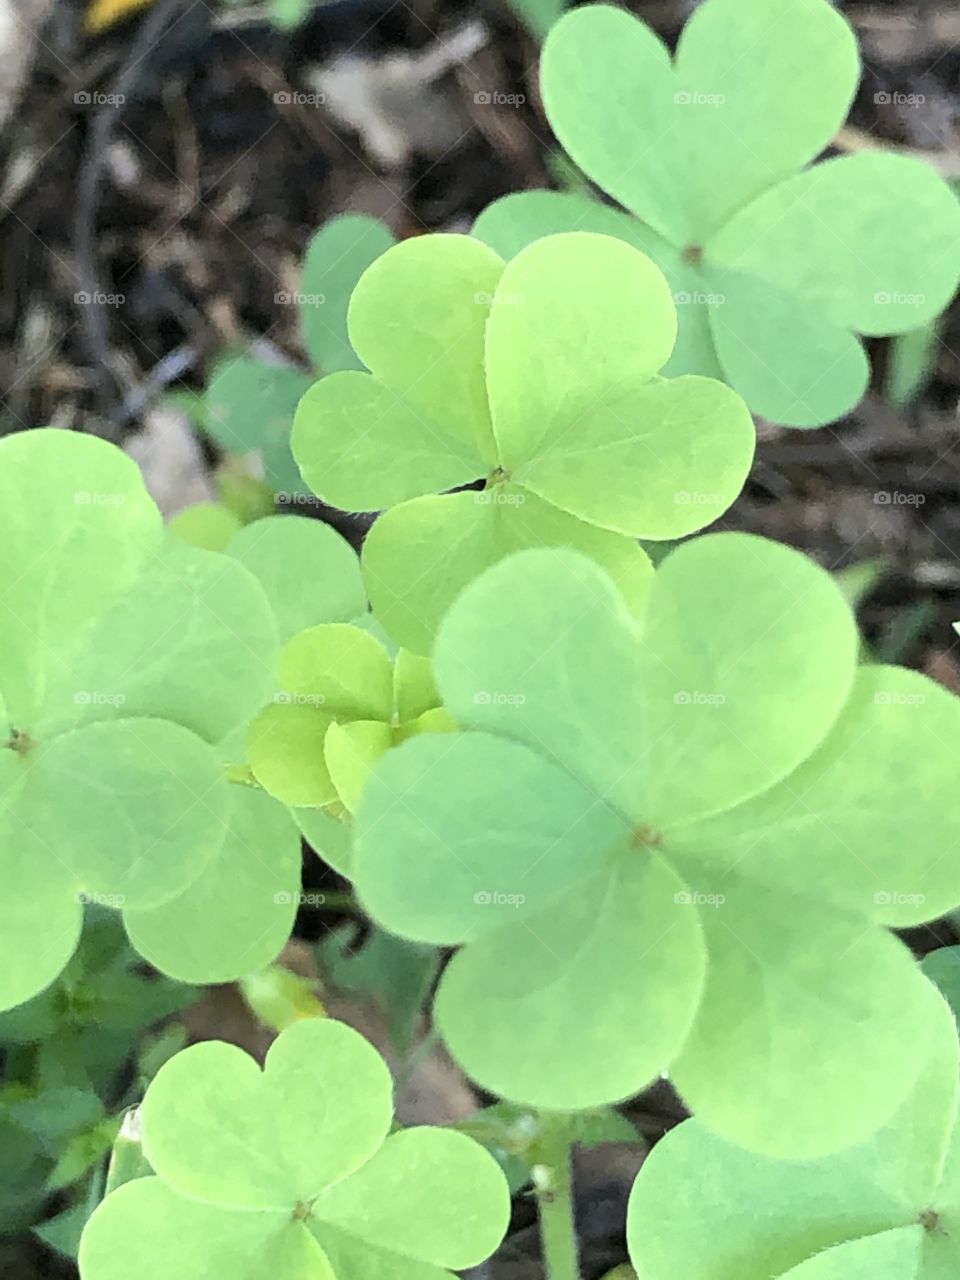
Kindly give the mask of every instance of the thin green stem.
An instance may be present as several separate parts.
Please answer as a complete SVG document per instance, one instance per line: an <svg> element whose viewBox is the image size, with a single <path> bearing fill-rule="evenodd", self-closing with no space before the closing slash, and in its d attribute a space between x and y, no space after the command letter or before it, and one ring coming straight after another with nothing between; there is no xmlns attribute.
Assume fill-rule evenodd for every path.
<svg viewBox="0 0 960 1280"><path fill-rule="evenodd" d="M574 1215L572 1155L569 1133L564 1122L545 1117L543 1134L538 1146L542 1162L535 1170L535 1183L538 1200L545 1273L549 1280L580 1280L579 1257Z"/></svg>

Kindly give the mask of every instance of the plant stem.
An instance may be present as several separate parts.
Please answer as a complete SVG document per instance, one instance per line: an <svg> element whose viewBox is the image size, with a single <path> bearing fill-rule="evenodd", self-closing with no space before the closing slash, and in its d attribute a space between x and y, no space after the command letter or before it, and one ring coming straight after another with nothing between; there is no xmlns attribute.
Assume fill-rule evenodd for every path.
<svg viewBox="0 0 960 1280"><path fill-rule="evenodd" d="M542 1163L535 1171L535 1185L537 1193L545 1273L549 1280L580 1280L579 1257L574 1215L573 1184L570 1135L565 1122L557 1117L544 1117L544 1133L538 1145Z"/></svg>

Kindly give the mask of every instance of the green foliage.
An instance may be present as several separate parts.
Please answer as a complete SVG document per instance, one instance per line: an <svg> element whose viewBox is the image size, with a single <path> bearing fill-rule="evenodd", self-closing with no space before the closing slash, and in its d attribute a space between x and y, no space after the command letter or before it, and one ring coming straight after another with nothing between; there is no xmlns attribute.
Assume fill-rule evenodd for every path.
<svg viewBox="0 0 960 1280"><path fill-rule="evenodd" d="M940 948L928 954L921 963L922 970L937 986L953 1012L956 1019L960 1020L960 945Z"/></svg>
<svg viewBox="0 0 960 1280"><path fill-rule="evenodd" d="M425 732L442 732L455 728L451 719L440 707L427 659L401 651L394 663L380 641L368 631L356 626L331 623L306 628L290 640L280 656L279 691L253 722L247 734L246 751L256 780L271 794L288 805L319 808L339 805L352 813L374 762L394 745Z"/></svg>
<svg viewBox="0 0 960 1280"><path fill-rule="evenodd" d="M308 374L244 355L224 359L216 369L206 393L202 427L228 453L260 452L269 486L289 501L306 493L289 449L290 428L298 402L314 381ZM393 236L381 222L367 216L350 214L334 218L318 231L308 246L298 293L278 292L277 301L282 305L297 305L306 350L318 374L360 367L346 336L347 305L356 283L367 267L393 244ZM284 0L285 4L298 8L299 0Z"/></svg>
<svg viewBox="0 0 960 1280"><path fill-rule="evenodd" d="M935 1280L955 1274L960 1262L956 1228L960 1216L959 1149L957 1127L957 1037L950 1013L929 988L918 995L930 1029L926 1057L914 1086L888 1125L862 1143L827 1159L789 1162L765 1159L721 1140L694 1120L685 1123L662 1139L645 1163L633 1189L628 1218L628 1240L634 1265L645 1280L731 1280L769 1280L770 1276L803 1280Z"/></svg>
<svg viewBox="0 0 960 1280"><path fill-rule="evenodd" d="M272 1044L263 1072L239 1049L216 1041L197 1045L178 1055L162 1068L147 1093L142 1109L144 1152L156 1176L132 1180L107 1197L90 1220L80 1247L82 1280L120 1280L134 1274L149 1280L198 1274L268 1280L278 1274L322 1280L352 1280L373 1273L387 1280L434 1280L479 1263L500 1243L510 1211L504 1179L493 1160L463 1134L424 1127L391 1134L392 1084L386 1065L356 1031L322 1018L295 1023Z"/></svg>
<svg viewBox="0 0 960 1280"><path fill-rule="evenodd" d="M535 545L573 545L611 572L633 608L641 611L650 587L650 566L634 539L672 539L694 531L719 516L735 498L750 465L755 438L744 404L721 384L695 376L666 382L657 376L674 343L675 310L664 278L645 256L610 238L575 233L544 239L507 264L468 236L440 235L406 241L385 254L364 274L350 302L350 339L371 372L345 372L323 379L303 398L294 424L293 449L307 482L327 503L353 510L392 508L375 523L363 546L363 572L374 612L394 641L416 652L426 652L444 611L467 582L512 551ZM437 497L437 492L473 484L482 478L483 489Z"/></svg>
<svg viewBox="0 0 960 1280"><path fill-rule="evenodd" d="M558 1119L565 1126L570 1140L582 1148L612 1143L640 1144L639 1136L629 1121L611 1108L573 1113L570 1117L544 1116L530 1108L503 1101L485 1108L457 1126L488 1149L504 1170L512 1191L517 1192L534 1179L536 1167L549 1162L551 1141Z"/></svg>
<svg viewBox="0 0 960 1280"><path fill-rule="evenodd" d="M214 745L247 720L268 692L278 637L267 599L255 578L235 560L203 552L166 537L135 465L115 448L88 436L44 429L9 437L0 442L0 572L7 586L0 604L0 694L5 724L0 762L0 855L7 893L0 909L0 1007L11 1007L39 991L60 973L77 943L85 902L135 912L162 908L190 888L223 850L232 796Z"/></svg>
<svg viewBox="0 0 960 1280"><path fill-rule="evenodd" d="M588 177L629 211L627 215L579 195L543 192L508 195L481 214L474 233L507 258L540 236L576 229L617 235L647 252L665 272L678 305L681 335L666 373L721 376L743 396L754 412L790 426L815 426L839 417L861 398L869 376L866 357L856 335L898 334L916 328L942 311L960 279L960 215L954 195L931 168L913 159L881 152L863 153L809 167L843 123L861 72L854 34L826 0L705 0L683 31L675 60L650 28L620 9L598 4L578 8L555 24L546 43L540 71L547 115L564 148Z"/></svg>
<svg viewBox="0 0 960 1280"><path fill-rule="evenodd" d="M263 462L265 480L277 493L294 498L305 493L289 448L290 426L299 400L312 383L310 376L297 370L268 364L252 357L239 356L225 358L214 370L205 397L206 412L205 429L214 441L228 453L260 452Z"/></svg>
<svg viewBox="0 0 960 1280"><path fill-rule="evenodd" d="M224 551L233 535L242 527L241 521L225 506L210 501L192 505L182 510L170 520L167 526L169 532L192 546L211 551Z"/></svg>
<svg viewBox="0 0 960 1280"><path fill-rule="evenodd" d="M385 1016L393 1045L402 1054L412 1049L424 1007L440 968L440 954L436 948L403 940L373 926L361 946L356 947L357 926L349 924L326 935L318 946L318 961L323 975L336 990L362 997L378 1005Z"/></svg>
<svg viewBox="0 0 960 1280"><path fill-rule="evenodd" d="M346 214L330 220L315 234L307 248L301 283L300 315L306 348L316 370L326 373L362 368L362 364L353 350L347 331L347 316L351 295L365 270L394 245L394 237L382 222L366 215Z"/></svg>
<svg viewBox="0 0 960 1280"><path fill-rule="evenodd" d="M542 40L567 8L567 0L510 0L511 6L534 36Z"/></svg>
<svg viewBox="0 0 960 1280"><path fill-rule="evenodd" d="M920 978L906 950L881 927L921 922L952 906L960 895L960 873L944 854L960 820L950 752L931 756L924 744L960 737L959 703L923 676L890 667L855 668L858 640L850 609L830 576L793 551L746 535L720 534L685 543L660 563L645 619L639 629L604 572L572 552L525 552L488 571L452 606L438 637L433 664L445 705L466 731L446 742L426 737L391 753L377 766L357 809L353 870L361 899L376 920L402 936L437 944L465 944L443 975L434 1012L453 1055L483 1086L514 1100L559 1110L594 1106L628 1096L664 1069L705 1123L754 1150L798 1156L839 1148L868 1134L892 1112L915 1074L928 1029L917 994Z"/></svg>
<svg viewBox="0 0 960 1280"><path fill-rule="evenodd" d="M350 545L333 529L319 521L290 515L266 517L248 525L232 537L226 549L229 555L244 565L260 582L272 605L282 641L286 641L299 631L324 622L351 622L366 614L367 606L358 560Z"/></svg>
<svg viewBox="0 0 960 1280"><path fill-rule="evenodd" d="M68 1197L69 1208L49 1228L54 1246L69 1251L92 1206L85 1204L97 1179L96 1167L112 1143L118 1123L111 1115L127 1071L147 1027L193 1001L192 988L142 975L115 913L94 910L72 959L54 984L35 998L0 1016L0 1047L4 1075L0 1088L0 1235L38 1220L51 1193L78 1182Z"/></svg>

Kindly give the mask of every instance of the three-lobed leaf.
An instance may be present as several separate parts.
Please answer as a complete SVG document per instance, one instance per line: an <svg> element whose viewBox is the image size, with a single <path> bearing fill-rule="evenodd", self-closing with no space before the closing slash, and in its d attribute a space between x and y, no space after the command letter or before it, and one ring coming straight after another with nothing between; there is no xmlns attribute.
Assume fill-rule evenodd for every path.
<svg viewBox="0 0 960 1280"><path fill-rule="evenodd" d="M84 1230L79 1259L82 1280L112 1280L135 1272L150 1280L201 1271L211 1278L241 1274L257 1280L284 1273L319 1280L350 1280L369 1272L406 1279L449 1276L448 1268L466 1268L482 1261L500 1241L508 1220L509 1198L503 1175L491 1157L463 1134L424 1128L388 1134L392 1118L392 1082L384 1061L356 1031L325 1019L308 1019L286 1029L269 1049L263 1071L242 1050L216 1041L197 1045L173 1057L158 1073L142 1105L144 1151L156 1176L135 1179L106 1197ZM303 1125L309 1119L311 1142L303 1141Z"/></svg>
<svg viewBox="0 0 960 1280"><path fill-rule="evenodd" d="M788 548L745 535L721 533L683 544L663 560L639 626L602 570L571 551L527 551L487 571L457 600L441 626L433 663L444 704L466 732L408 743L379 762L358 804L352 870L362 900L377 921L405 937L463 947L443 975L436 1002L437 1021L455 1057L484 1087L530 1105L571 1110L615 1101L641 1088L665 1069L707 1125L752 1149L790 1156L813 1155L860 1140L890 1116L916 1073L928 1031L909 952L880 927L929 919L958 901L960 886L950 848L960 813L949 778L952 752L930 761L919 740L956 741L960 728L958 702L923 677L889 668L855 669L859 641L849 608L831 576Z"/></svg>
<svg viewBox="0 0 960 1280"><path fill-rule="evenodd" d="M508 258L538 237L575 229L607 231L643 248L666 273L678 304L681 337L666 373L721 375L762 415L792 426L814 426L838 417L856 404L866 387L869 365L856 335L896 334L915 328L944 309L960 277L960 213L950 189L931 168L914 159L875 152L809 165L829 142L846 115L860 75L854 32L827 0L709 0L697 7L682 34L674 59L654 31L623 11L601 3L580 7L557 22L546 41L541 67L543 101L557 137L580 168L634 217L576 195L538 192L507 195L479 217L473 232Z"/></svg>
<svg viewBox="0 0 960 1280"><path fill-rule="evenodd" d="M63 967L77 941L85 902L134 911L155 909L185 892L220 854L226 834L229 791L215 744L247 719L266 694L277 647L277 631L260 584L238 563L167 538L134 463L99 440L62 431L44 430L7 438L2 444L4 487L0 532L8 568L0 649L0 694L5 720L0 766L0 829L8 894L2 907L4 944L0 1004L15 1005L43 988Z"/></svg>
<svg viewBox="0 0 960 1280"><path fill-rule="evenodd" d="M950 1012L927 984L920 984L917 997L928 1029L920 1074L889 1123L864 1141L835 1155L813 1160L771 1160L737 1147L707 1131L697 1120L687 1121L665 1137L647 1159L633 1188L628 1215L628 1243L635 1268L648 1280L664 1280L681 1274L691 1280L786 1280L842 1280L881 1277L885 1280L940 1280L954 1272L960 1260L954 1235L960 1212L957 1117L957 1035Z"/></svg>
<svg viewBox="0 0 960 1280"><path fill-rule="evenodd" d="M294 426L293 449L307 482L325 501L356 510L389 508L364 542L364 575L374 611L394 640L416 651L427 651L443 612L467 581L514 550L541 545L572 545L610 569L633 607L641 611L649 588L649 567L634 538L671 539L700 528L731 505L750 466L754 440L753 425L740 399L718 383L698 377L666 382L656 375L670 352L676 330L675 310L664 278L645 256L608 235L574 234L544 238L507 264L475 239L443 234L402 243L381 257L358 283L350 308L351 339L371 372L347 372L323 379L302 399ZM437 491L474 486L482 479L483 490L436 497Z"/></svg>

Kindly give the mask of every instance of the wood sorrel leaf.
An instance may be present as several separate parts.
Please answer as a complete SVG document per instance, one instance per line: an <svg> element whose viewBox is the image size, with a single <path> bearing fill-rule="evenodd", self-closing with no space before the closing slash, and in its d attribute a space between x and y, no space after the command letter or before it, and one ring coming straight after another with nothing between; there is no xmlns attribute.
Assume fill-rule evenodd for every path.
<svg viewBox="0 0 960 1280"><path fill-rule="evenodd" d="M230 453L261 452L265 479L274 491L287 495L306 492L290 450L290 432L298 402L311 385L312 377L295 369L270 365L250 357L236 357L222 362L214 372L206 391L204 428L217 444Z"/></svg>
<svg viewBox="0 0 960 1280"><path fill-rule="evenodd" d="M543 100L555 132L581 170L640 220L633 230L618 210L588 211L584 197L531 192L507 196L481 215L474 232L507 258L554 230L603 229L645 249L668 277L678 303L680 338L666 373L722 375L756 412L793 426L815 426L849 411L864 392L866 361L854 334L895 334L921 325L942 311L960 279L960 212L953 194L931 167L907 157L868 153L807 168L841 125L859 78L854 32L827 0L709 0L698 6L682 34L674 61L656 34L624 11L602 4L580 6L555 25L546 41L541 66Z"/></svg>
<svg viewBox="0 0 960 1280"><path fill-rule="evenodd" d="M134 1262L146 1280L202 1270L211 1277L240 1275L259 1280L282 1274L318 1280L354 1280L361 1275L449 1278L448 1267L466 1268L482 1261L501 1240L510 1213L506 1181L492 1157L463 1134L416 1128L387 1137L392 1117L392 1083L388 1069L373 1048L354 1030L323 1018L295 1023L280 1035L268 1052L263 1073L240 1049L216 1041L192 1046L161 1067L142 1106L145 1153L158 1176L138 1179L107 1196L88 1223L81 1242L79 1262L82 1280L120 1280ZM316 1140L302 1142L306 1116Z"/></svg>
<svg viewBox="0 0 960 1280"><path fill-rule="evenodd" d="M319 521L291 515L265 517L244 527L228 542L227 553L245 566L260 582L273 608L283 642L305 628L325 622L349 622L366 611L366 601L358 559L350 545L331 527Z"/></svg>
<svg viewBox="0 0 960 1280"><path fill-rule="evenodd" d="M416 939L464 946L442 977L435 1011L456 1059L485 1086L523 1103L561 1109L601 1105L636 1091L667 1067L704 1122L747 1147L784 1156L819 1154L860 1140L889 1117L916 1075L926 1039L920 980L907 952L880 925L929 917L960 899L960 872L942 850L960 821L960 797L945 781L950 760L919 783L918 734L954 741L960 736L960 704L943 693L919 700L917 676L870 668L854 683L858 641L851 611L831 576L792 550L746 535L722 533L685 543L660 562L644 619L637 623L599 567L570 551L521 551L488 570L457 599L440 629L433 665L445 705L465 731L451 738L409 743L379 761L357 807L352 869L361 898L383 927ZM808 791L822 826L799 819L794 803ZM897 880L886 884L912 823L911 848ZM876 805L865 803L866 778L891 794ZM643 1030L632 1042L622 1036L624 1020ZM844 757L835 783L827 765Z"/></svg>
<svg viewBox="0 0 960 1280"><path fill-rule="evenodd" d="M453 726L450 717L440 710L428 660L401 651L395 667L381 641L362 627L327 623L303 630L291 639L281 654L279 676L281 691L251 724L246 741L252 771L261 785L286 804L299 807L322 807L337 803L353 810L375 759L396 743L421 732L444 732Z"/></svg>
<svg viewBox="0 0 960 1280"><path fill-rule="evenodd" d="M119 909L150 910L183 893L219 853L225 837L228 788L213 744L249 717L269 687L278 639L265 595L256 580L239 564L167 538L135 467L118 450L90 437L50 429L8 438L0 446L9 495L0 506L0 542L10 559L4 638L0 648L0 685L6 728L0 783L0 823L10 880L18 889L5 915L4 946L15 950L0 998L16 1004L49 983L75 942L85 902Z"/></svg>
<svg viewBox="0 0 960 1280"><path fill-rule="evenodd" d="M124 922L131 941L138 951L163 972L189 983L229 983L272 962L289 938L295 918L300 887L301 857L299 834L293 820L280 804L258 791L240 786L230 787L227 833L219 850L184 892L155 909L125 912Z"/></svg>
<svg viewBox="0 0 960 1280"><path fill-rule="evenodd" d="M679 1275L695 1280L767 1280L771 1277L882 1277L886 1280L940 1280L957 1267L958 1255L953 1230L960 1207L960 1189L957 1184L957 1041L952 1016L927 983L920 986L918 999L927 1023L922 1068L910 1092L886 1126L856 1146L822 1159L785 1161L764 1158L716 1137L695 1120L682 1124L658 1144L645 1163L632 1192L628 1217L628 1245L637 1272L650 1280L664 1280Z"/></svg>
<svg viewBox="0 0 960 1280"><path fill-rule="evenodd" d="M579 233L546 238L522 252L508 267L475 240L459 236L429 236L394 247L363 276L351 304L351 334L372 373L339 375L318 383L300 405L293 446L306 477L323 499L355 509L403 505L384 516L364 543L364 574L375 612L395 640L416 651L428 648L443 610L477 571L515 549L541 543L572 545L612 567L634 603L644 567L632 538L671 539L707 525L732 503L750 466L754 431L743 403L720 384L702 378L668 383L657 376L673 345L677 322L670 287L647 257L609 236ZM434 558L449 547L453 556L439 576L410 555L414 550ZM473 483L484 480L483 494L427 497L435 491Z"/></svg>
<svg viewBox="0 0 960 1280"><path fill-rule="evenodd" d="M517 485L501 484L489 489L442 496L425 496L389 510L374 525L364 543L363 574L373 609L391 635L418 653L429 651L436 625L465 585L511 552L533 547L570 546L593 558L611 574L632 609L643 612L653 576L649 557L632 541L572 516Z"/></svg>
<svg viewBox="0 0 960 1280"><path fill-rule="evenodd" d="M561 143L587 175L666 238L678 244L701 243L746 202L818 155L844 118L857 83L859 70L855 40L847 23L822 0L775 0L762 6L740 0L714 0L698 9L684 30L673 67L668 50L650 28L609 5L594 5L570 13L555 26L543 50L542 77L545 105ZM635 164L624 164L640 136L645 146Z"/></svg>
<svg viewBox="0 0 960 1280"><path fill-rule="evenodd" d="M363 367L351 346L347 331L347 315L350 298L363 272L395 242L390 230L380 220L361 214L346 214L331 219L318 230L309 243L304 260L299 297L300 318L307 350L316 368L326 373Z"/></svg>

